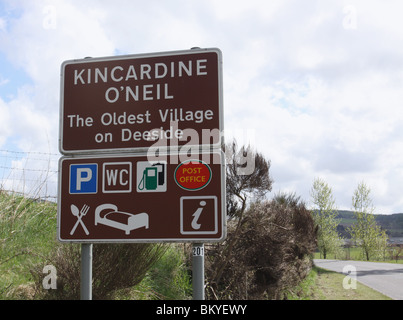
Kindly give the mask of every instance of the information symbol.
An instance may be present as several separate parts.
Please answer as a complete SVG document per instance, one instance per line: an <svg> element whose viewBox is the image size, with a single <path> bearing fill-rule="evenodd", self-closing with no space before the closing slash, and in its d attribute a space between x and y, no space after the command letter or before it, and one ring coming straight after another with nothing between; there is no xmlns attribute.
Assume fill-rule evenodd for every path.
<svg viewBox="0 0 403 320"><path fill-rule="evenodd" d="M203 210L203 208L206 204L206 201L200 201L200 205L201 207L197 209L193 215L194 219L193 217L192 225L191 223L193 229L198 230L199 230L201 226L202 225L198 223L199 218Z"/></svg>
<svg viewBox="0 0 403 320"><path fill-rule="evenodd" d="M185 196L180 198L180 230L181 234L218 234L218 221L217 198L216 196Z"/></svg>

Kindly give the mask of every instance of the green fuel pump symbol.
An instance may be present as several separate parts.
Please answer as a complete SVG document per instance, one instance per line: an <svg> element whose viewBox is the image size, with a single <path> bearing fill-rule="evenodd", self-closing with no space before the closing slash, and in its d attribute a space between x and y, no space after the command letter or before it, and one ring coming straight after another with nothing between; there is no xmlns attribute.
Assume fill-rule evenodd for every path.
<svg viewBox="0 0 403 320"><path fill-rule="evenodd" d="M150 167L147 167L144 169L142 178L138 186L139 190L143 191L144 189L148 191L156 190L158 186L160 186L164 185L165 181L165 165L160 163L156 163L158 164L154 164ZM157 169L160 168L160 170Z"/></svg>

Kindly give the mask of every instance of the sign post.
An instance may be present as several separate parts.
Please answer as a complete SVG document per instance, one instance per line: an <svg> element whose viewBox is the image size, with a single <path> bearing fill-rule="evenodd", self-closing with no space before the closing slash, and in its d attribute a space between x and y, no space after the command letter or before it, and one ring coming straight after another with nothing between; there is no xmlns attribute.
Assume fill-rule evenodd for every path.
<svg viewBox="0 0 403 320"><path fill-rule="evenodd" d="M60 130L59 149L64 156L59 161L58 220L58 239L63 242L76 242L82 244L81 299L92 299L92 243L103 242L115 243L130 242L193 242L194 299L204 299L204 242L222 242L226 236L225 183L225 170L224 157L220 149L223 141L222 55L220 49L198 49L191 50L64 61L61 68Z"/></svg>
<svg viewBox="0 0 403 320"><path fill-rule="evenodd" d="M81 300L92 300L92 253L93 245L84 243L81 246Z"/></svg>
<svg viewBox="0 0 403 320"><path fill-rule="evenodd" d="M204 279L205 279L204 274L204 243L194 243L193 246L192 270L193 288L193 300L205 300Z"/></svg>

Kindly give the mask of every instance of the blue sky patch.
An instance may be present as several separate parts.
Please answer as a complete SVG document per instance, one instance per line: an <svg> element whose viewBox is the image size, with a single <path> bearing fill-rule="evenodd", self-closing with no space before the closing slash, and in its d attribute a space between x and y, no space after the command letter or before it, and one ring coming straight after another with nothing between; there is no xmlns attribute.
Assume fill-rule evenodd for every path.
<svg viewBox="0 0 403 320"><path fill-rule="evenodd" d="M28 75L20 68L15 67L12 63L9 62L7 58L4 54L0 52L0 97L3 101L8 102L14 99L18 92L19 88L25 85L33 85L32 81Z"/></svg>

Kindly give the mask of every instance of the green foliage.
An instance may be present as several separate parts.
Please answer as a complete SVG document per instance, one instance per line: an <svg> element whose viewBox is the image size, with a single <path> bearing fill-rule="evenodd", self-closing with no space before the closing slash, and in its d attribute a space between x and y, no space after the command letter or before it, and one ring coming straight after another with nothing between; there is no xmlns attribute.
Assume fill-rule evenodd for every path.
<svg viewBox="0 0 403 320"><path fill-rule="evenodd" d="M386 232L389 237L403 237L403 213L398 213L390 215L384 214L374 214L377 224ZM338 214L336 218L340 221L337 229L341 237L349 239L351 236L346 229L356 222L356 218L353 211L343 210L337 210Z"/></svg>
<svg viewBox="0 0 403 320"><path fill-rule="evenodd" d="M183 300L190 299L192 294L192 287L190 279L189 271L186 264L185 254L183 250L183 246L172 244L165 253L149 270L145 279L138 287L141 288L147 288L147 292L151 292L155 293L149 298L154 299L169 299L167 300L178 299Z"/></svg>
<svg viewBox="0 0 403 320"><path fill-rule="evenodd" d="M403 237L403 215L401 212L400 214L384 215L376 215L376 220L379 225L384 229L387 230L388 235L391 237Z"/></svg>
<svg viewBox="0 0 403 320"><path fill-rule="evenodd" d="M92 296L94 300L100 300L113 299L114 295L117 290L122 290L133 286L141 282L150 266L162 256L166 249L164 245L154 244L118 243L98 243L93 245L92 270L93 274L92 289ZM76 244L57 244L47 259L47 264L52 265L57 269L57 288L54 290L45 290L42 286L43 274L42 272L43 264L36 265L32 269L32 274L36 284L36 290L40 299L64 300L73 300L80 299L80 276L81 246Z"/></svg>
<svg viewBox="0 0 403 320"><path fill-rule="evenodd" d="M346 275L331 271L330 271L314 266L306 278L296 287L289 291L287 298L290 300L391 300L390 298L358 282L357 283L357 289L353 290L347 290L341 285Z"/></svg>
<svg viewBox="0 0 403 320"><path fill-rule="evenodd" d="M287 300L311 300L313 296L317 295L318 293L318 289L316 285L316 283L318 275L317 268L313 267L306 277L296 286L286 291L287 296Z"/></svg>
<svg viewBox="0 0 403 320"><path fill-rule="evenodd" d="M318 248L326 260L327 255L331 253L338 253L341 249L343 241L339 236L337 229L339 222L336 218L338 213L334 198L332 192L332 190L326 182L319 178L315 178L311 191L311 195L313 206L312 211L315 223L318 227Z"/></svg>
<svg viewBox="0 0 403 320"><path fill-rule="evenodd" d="M80 245L59 244L56 239L56 204L51 202L43 202L0 191L0 299L76 299L79 295ZM143 297L147 299L187 299L191 293L191 286L184 259L183 251L177 246L170 246L166 245L168 249L161 260L155 261L166 249L149 244L140 245L132 244L100 244L94 245L93 256L93 294L94 298L99 297L126 299L131 297L136 299L141 298L138 288L143 288ZM41 283L44 278L43 267L50 264L56 267L58 280L57 285L58 290L44 290ZM99 281L102 274L111 276L105 281ZM130 270L138 275L133 277L124 272ZM146 260L145 268L139 261ZM148 262L153 263L151 268L147 266ZM131 287L143 279L141 284ZM140 257L146 255L146 259Z"/></svg>
<svg viewBox="0 0 403 320"><path fill-rule="evenodd" d="M29 267L42 260L42 257L49 252L56 236L56 204L49 202L41 202L34 199L30 199L14 194L5 193L0 190L0 299L20 298L31 296L32 292L26 285L32 280Z"/></svg>
<svg viewBox="0 0 403 320"><path fill-rule="evenodd" d="M352 204L354 211L356 221L349 229L352 238L361 249L367 261L371 260L375 256L379 256L386 253L387 240L387 236L384 230L381 230L380 226L376 222L373 213L375 209L373 206L370 196L370 188L363 182L361 182L356 189L352 198Z"/></svg>

